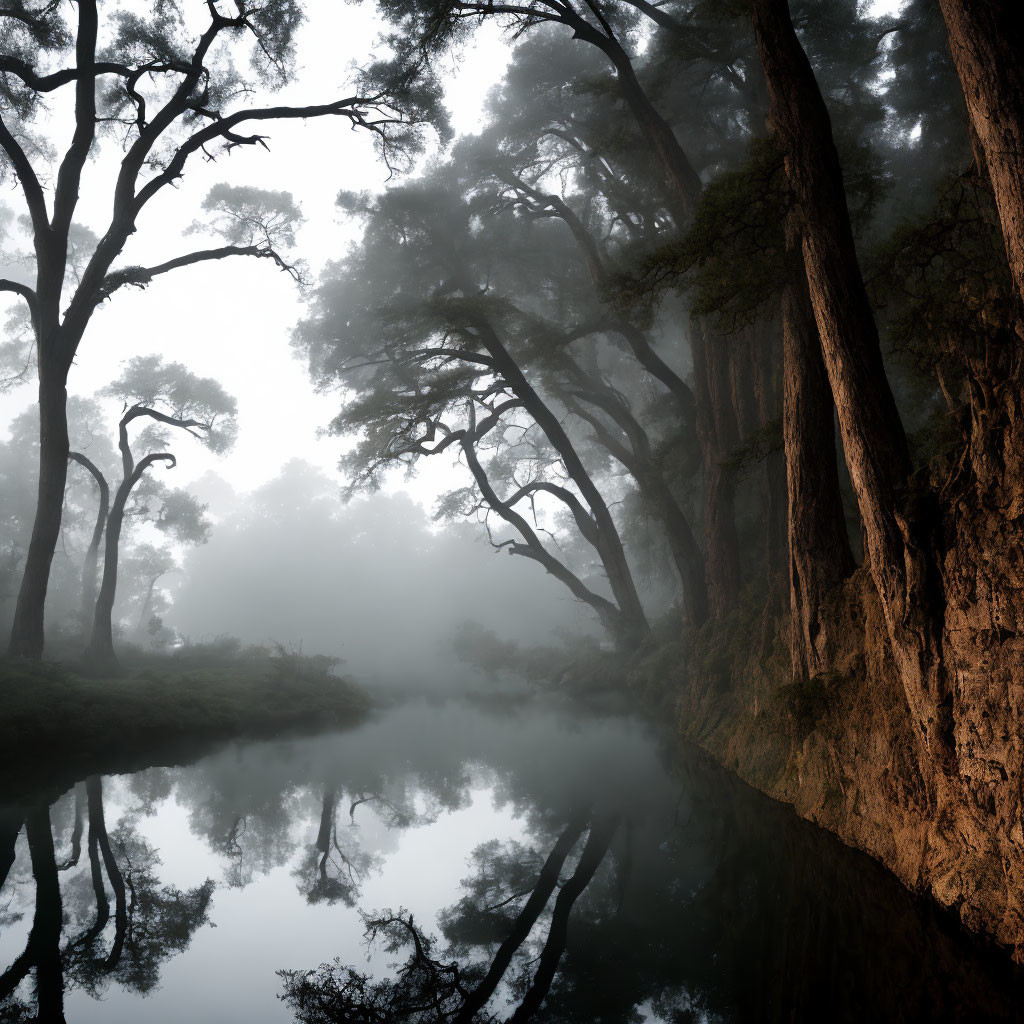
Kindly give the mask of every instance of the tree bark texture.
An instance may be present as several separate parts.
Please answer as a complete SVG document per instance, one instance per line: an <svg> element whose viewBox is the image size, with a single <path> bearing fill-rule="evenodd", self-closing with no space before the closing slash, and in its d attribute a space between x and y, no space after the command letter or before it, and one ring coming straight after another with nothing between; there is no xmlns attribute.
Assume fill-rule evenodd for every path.
<svg viewBox="0 0 1024 1024"><path fill-rule="evenodd" d="M1018 298L1024 311L1024 66L1020 57L1024 49L1024 13L1018 0L939 0L948 33L951 53L963 88L973 136L981 148L987 173L991 183L999 216L1009 264ZM1018 325L1018 332L1024 336L1024 325Z"/></svg>
<svg viewBox="0 0 1024 1024"><path fill-rule="evenodd" d="M831 667L829 640L833 624L828 615L827 599L837 585L854 571L854 561L845 524L836 462L832 396L822 359L820 346L805 279L799 271L787 285L782 298L783 332L783 431L788 502L787 519L792 657L794 677L810 678Z"/></svg>
<svg viewBox="0 0 1024 1024"><path fill-rule="evenodd" d="M787 177L795 200L805 270L825 365L837 410L845 456L861 514L868 562L881 600L893 652L908 701L925 745L939 757L951 754L948 684L940 650L940 596L935 593L935 569L918 539L917 514L909 509L908 481L910 465L904 430L884 371L878 333L858 265L839 159L833 139L829 115L812 69L793 27L787 0L753 0L753 24L769 92L771 124L785 148Z"/></svg>
<svg viewBox="0 0 1024 1024"><path fill-rule="evenodd" d="M731 360L726 341L709 333L703 325L693 324L690 334L697 401L697 432L701 448L704 479L704 526L707 592L712 615L719 619L734 610L739 593L740 582L739 545L735 521L735 471L725 462L739 444L739 433L732 401Z"/></svg>

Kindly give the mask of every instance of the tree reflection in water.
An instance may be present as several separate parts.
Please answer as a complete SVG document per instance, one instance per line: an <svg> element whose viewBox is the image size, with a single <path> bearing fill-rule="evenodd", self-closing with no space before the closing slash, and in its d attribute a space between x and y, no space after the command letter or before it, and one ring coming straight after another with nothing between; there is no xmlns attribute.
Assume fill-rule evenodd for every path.
<svg viewBox="0 0 1024 1024"><path fill-rule="evenodd" d="M193 973L224 995L218 1016L246 993L246 1021L278 1020L289 1009L302 1024L342 1021L477 1024L490 1021L629 1022L1005 1021L1022 1019L1022 986L1005 961L980 948L932 905L915 899L879 867L744 786L696 752L660 743L637 721L503 709L501 713L451 704L394 707L349 733L233 746L190 767L152 769L118 781L115 812L100 777L90 776L53 803L34 797L0 811L0 927L20 936L0 974L0 1021L63 1020L68 994L153 994L166 961L185 952L212 912L213 881L181 890L161 879L160 858L141 822L178 808L202 857L218 859L226 897L218 916L226 927L183 958L168 1002L203 1017L203 986L187 990ZM253 934L249 947L224 946L211 980L208 958L237 915L259 910L265 900L272 928ZM294 935L305 929L323 936L327 966L282 972L283 990L276 987L272 970L316 965L290 962ZM147 1008L118 999L110 1024L147 1019ZM354 966L362 931L378 957L361 971ZM264 953L265 989L253 995L252 953ZM399 846L408 865L421 856L413 875L391 874ZM461 847L448 828L476 828ZM500 813L502 833L491 831L490 805Z"/></svg>
<svg viewBox="0 0 1024 1024"><path fill-rule="evenodd" d="M156 871L160 863L158 855L130 824L123 821L111 836L105 822L102 779L92 775L75 791L76 807L69 859L58 866L55 855L50 809L46 803L34 804L26 814L25 827L35 887L35 906L32 927L24 950L0 977L0 1006L3 1020L64 1021L64 992L79 988L98 998L110 983L143 995L157 987L162 962L187 948L196 929L207 923L213 889L212 880L186 892L160 884ZM88 827L88 887L80 874L61 890L60 873L76 865L80 857L82 828L81 791L86 794ZM35 973L35 1013L13 994L33 969ZM3 835L4 864L13 864L15 843ZM113 928L111 933L111 901L108 891L113 895Z"/></svg>
<svg viewBox="0 0 1024 1024"><path fill-rule="evenodd" d="M389 954L409 949L407 960L398 968L395 979L374 982L368 976L338 962L315 972L280 972L286 988L284 998L303 1024L326 1024L333 1021L364 1021L376 1024L466 1024L479 1019L494 1019L492 1015L480 1016L548 904L567 859L585 830L590 830L574 870L558 891L536 970L510 1020L530 1020L546 997L565 949L569 920L574 904L587 887L607 853L618 824L617 815L602 815L589 821L581 811L573 814L543 865L527 899L489 965L461 965L454 959L439 960L433 954L437 939L424 933L406 910L388 911L365 919L367 940L371 943L382 940Z"/></svg>

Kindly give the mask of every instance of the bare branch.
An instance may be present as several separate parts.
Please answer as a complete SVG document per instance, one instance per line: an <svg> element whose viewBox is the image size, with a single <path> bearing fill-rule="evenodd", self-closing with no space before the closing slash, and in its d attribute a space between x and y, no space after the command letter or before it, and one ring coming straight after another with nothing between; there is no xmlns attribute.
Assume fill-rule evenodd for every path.
<svg viewBox="0 0 1024 1024"><path fill-rule="evenodd" d="M189 156L204 146L219 139L227 140L229 147L244 145L266 145L266 137L258 135L242 136L233 131L238 125L251 121L303 119L327 116L340 116L348 118L354 127L364 127L381 134L385 124L397 123L398 119L383 116L377 121L368 116L369 111L376 110L381 97L366 97L352 96L332 103L303 106L280 106L238 111L223 117L195 133L180 145L163 171L148 182L136 195L132 211L136 215L151 198L166 185L180 177Z"/></svg>
<svg viewBox="0 0 1024 1024"><path fill-rule="evenodd" d="M272 259L276 265L296 280L301 280L298 271L284 260L274 249L264 246L229 246L200 250L170 260L152 267L128 267L115 270L105 277L95 301L97 305L109 298L117 290L126 286L145 288L156 277L182 267L223 259L234 256L246 256Z"/></svg>
<svg viewBox="0 0 1024 1024"><path fill-rule="evenodd" d="M155 453L145 456L137 465L128 482L128 491L131 491L141 478L144 473L150 466L159 461L165 462L169 465L165 468L172 469L176 467L176 457L170 453Z"/></svg>

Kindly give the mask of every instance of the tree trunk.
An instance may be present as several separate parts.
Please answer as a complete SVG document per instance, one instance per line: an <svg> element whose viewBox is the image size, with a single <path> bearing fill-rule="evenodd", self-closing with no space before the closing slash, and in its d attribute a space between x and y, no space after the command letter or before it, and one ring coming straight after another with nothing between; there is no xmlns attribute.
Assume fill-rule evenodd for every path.
<svg viewBox="0 0 1024 1024"><path fill-rule="evenodd" d="M581 20L581 25L586 25L586 30L576 26L577 35L601 49L615 67L620 93L631 111L642 134L653 150L666 182L668 203L679 228L693 217L702 186L699 176L679 144L670 126L654 107L639 81L628 55L616 39L601 34Z"/></svg>
<svg viewBox="0 0 1024 1024"><path fill-rule="evenodd" d="M663 523L683 590L683 620L691 627L698 628L708 620L709 602L704 558L685 514L665 481L654 466L652 470L649 476L641 469L637 479L641 493L654 515Z"/></svg>
<svg viewBox="0 0 1024 1024"><path fill-rule="evenodd" d="M71 452L68 457L82 466L92 475L98 487L99 495L97 514L92 536L83 563L81 590L80 615L83 634L88 634L92 623L96 598L98 552L109 510L109 487L102 473L94 463L81 453Z"/></svg>
<svg viewBox="0 0 1024 1024"><path fill-rule="evenodd" d="M122 482L117 491L107 521L102 579L99 594L96 602L90 639L85 655L87 663L95 670L116 670L119 665L113 645L112 632L112 611L116 594L119 553L119 542L123 524L124 509L134 480L129 479Z"/></svg>
<svg viewBox="0 0 1024 1024"><path fill-rule="evenodd" d="M39 404L40 428L39 473L36 512L13 621L9 647L10 657L39 659L43 653L45 602L52 559L59 538L66 481L69 446L66 407L66 374L41 344L39 350Z"/></svg>
<svg viewBox="0 0 1024 1024"><path fill-rule="evenodd" d="M785 147L787 176L796 202L805 271L825 364L839 418L844 452L861 514L868 559L909 706L929 750L944 760L951 750L948 686L939 649L940 631L934 593L934 570L915 538L914 516L906 510L910 464L905 435L883 366L878 333L858 265L839 159L833 140L830 119L812 69L793 28L787 0L753 0L753 23L769 93L772 125Z"/></svg>
<svg viewBox="0 0 1024 1024"><path fill-rule="evenodd" d="M561 458L569 476L579 489L591 511L598 534L598 547L615 600L632 637L629 642L638 643L650 630L615 523L599 490L592 480L562 424L529 382L518 365L504 346L490 324L480 320L477 325L481 341L494 362L495 368L539 426ZM467 297L474 292L465 282L461 288Z"/></svg>
<svg viewBox="0 0 1024 1024"><path fill-rule="evenodd" d="M138 620L135 627L135 640L140 644L144 642L148 615L152 606L153 595L155 590L155 584L165 573L161 572L158 576L151 578L148 583L146 594Z"/></svg>
<svg viewBox="0 0 1024 1024"><path fill-rule="evenodd" d="M104 968L111 971L120 960L126 936L128 919L127 908L127 892L123 877L112 851L105 823L101 776L94 775L86 778L86 788L88 800L89 842L93 871L93 882L99 904L101 899L102 879L97 877L97 865L95 853L98 847L106 874L114 893L115 901L115 937L111 950L104 963ZM98 916L105 922L110 909L104 892L102 896L102 907L98 906Z"/></svg>
<svg viewBox="0 0 1024 1024"><path fill-rule="evenodd" d="M326 788L322 800L322 807L319 827L315 845L316 850L325 857L329 853L331 837L334 824L337 795L333 788Z"/></svg>
<svg viewBox="0 0 1024 1024"><path fill-rule="evenodd" d="M519 1006L509 1020L511 1024L521 1024L534 1016L549 991L567 942L569 919L576 901L587 887L606 855L618 825L618 816L606 815L594 820L574 873L559 890L552 913L546 941L540 956L536 973Z"/></svg>
<svg viewBox="0 0 1024 1024"><path fill-rule="evenodd" d="M712 614L718 617L734 607L739 588L739 556L735 520L735 474L721 463L739 439L728 407L720 403L728 400L728 382L730 354L725 343L709 343L704 325L691 322L690 329L697 406L696 423L705 477L705 505L706 577ZM680 229L692 219L702 190L701 179L666 121L660 116L637 78L628 55L614 38L607 37L580 19L569 23L579 37L601 49L616 69L620 91L659 164L666 184L668 205Z"/></svg>
<svg viewBox="0 0 1024 1024"><path fill-rule="evenodd" d="M471 1024L498 987L516 952L525 942L558 884L560 874L567 858L584 830L585 821L580 813L574 813L543 865L531 894L513 924L511 930L499 947L483 980L469 994L453 1020L453 1024Z"/></svg>
<svg viewBox="0 0 1024 1024"><path fill-rule="evenodd" d="M1024 49L1024 31L1019 0L939 0L947 28L951 52L963 89L974 138L980 145L989 177L1000 219L1009 265L1018 296L1024 309L1024 67L1020 61ZM1017 330L1024 333L1024 325Z"/></svg>
<svg viewBox="0 0 1024 1024"><path fill-rule="evenodd" d="M701 447L704 476L704 523L707 591L712 616L722 618L735 608L738 597L740 580L738 539L735 522L735 471L724 462L737 446L739 438L732 402L728 350L722 338L709 338L702 325L694 324L690 334L694 361L694 375L698 404L697 431Z"/></svg>
<svg viewBox="0 0 1024 1024"><path fill-rule="evenodd" d="M664 527L682 587L684 620L691 626L700 627L708 619L708 601L704 559L687 517L665 479L652 454L648 436L622 399L611 389L586 374L573 363L566 368L570 378L581 384L582 390L566 399L567 407L593 427L596 439L633 477L646 506ZM601 409L619 426L626 439L614 436L600 417L579 405L576 399Z"/></svg>
<svg viewBox="0 0 1024 1024"><path fill-rule="evenodd" d="M855 568L844 518L835 452L832 397L821 355L820 345L803 271L797 267L782 296L783 336L783 429L788 503L787 532L788 536L792 666L795 678L810 678L830 667L825 651L827 620L823 615L827 595Z"/></svg>
<svg viewBox="0 0 1024 1024"><path fill-rule="evenodd" d="M44 803L29 813L26 822L26 829L34 878L36 883L36 903L31 932L28 944L36 971L36 992L39 1023L60 1024L65 1020L63 1009L63 976L60 945L62 922L62 904L48 808Z"/></svg>
<svg viewBox="0 0 1024 1024"><path fill-rule="evenodd" d="M770 589L774 589L776 580L786 568L787 504L786 471L784 453L780 450L770 450L763 460L764 541L765 569ZM753 367L755 400L760 429L764 430L780 422L782 410L782 393L780 367L781 355L777 322L771 321L756 325Z"/></svg>
<svg viewBox="0 0 1024 1024"><path fill-rule="evenodd" d="M20 809L6 808L0 811L0 890L2 890L10 870L14 863L16 854L16 843L21 830L23 819Z"/></svg>
<svg viewBox="0 0 1024 1024"><path fill-rule="evenodd" d="M74 796L74 821L71 839L71 846L69 858L61 864L59 870L64 871L78 865L81 853L81 843L84 826L85 790L82 782L75 785Z"/></svg>

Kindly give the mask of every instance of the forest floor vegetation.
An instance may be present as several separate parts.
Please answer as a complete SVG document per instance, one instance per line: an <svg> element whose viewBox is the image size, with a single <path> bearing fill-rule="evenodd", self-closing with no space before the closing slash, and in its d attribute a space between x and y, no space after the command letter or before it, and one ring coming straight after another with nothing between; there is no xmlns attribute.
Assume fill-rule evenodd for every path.
<svg viewBox="0 0 1024 1024"><path fill-rule="evenodd" d="M173 763L198 755L222 741L344 726L358 722L368 713L372 702L364 691L351 682L332 673L330 660L278 651L240 650L190 647L181 654L139 656L126 661L121 676L92 677L61 664L0 661L0 702L5 710L0 720L0 792L26 788L46 788L93 773L123 772L158 763Z"/></svg>

